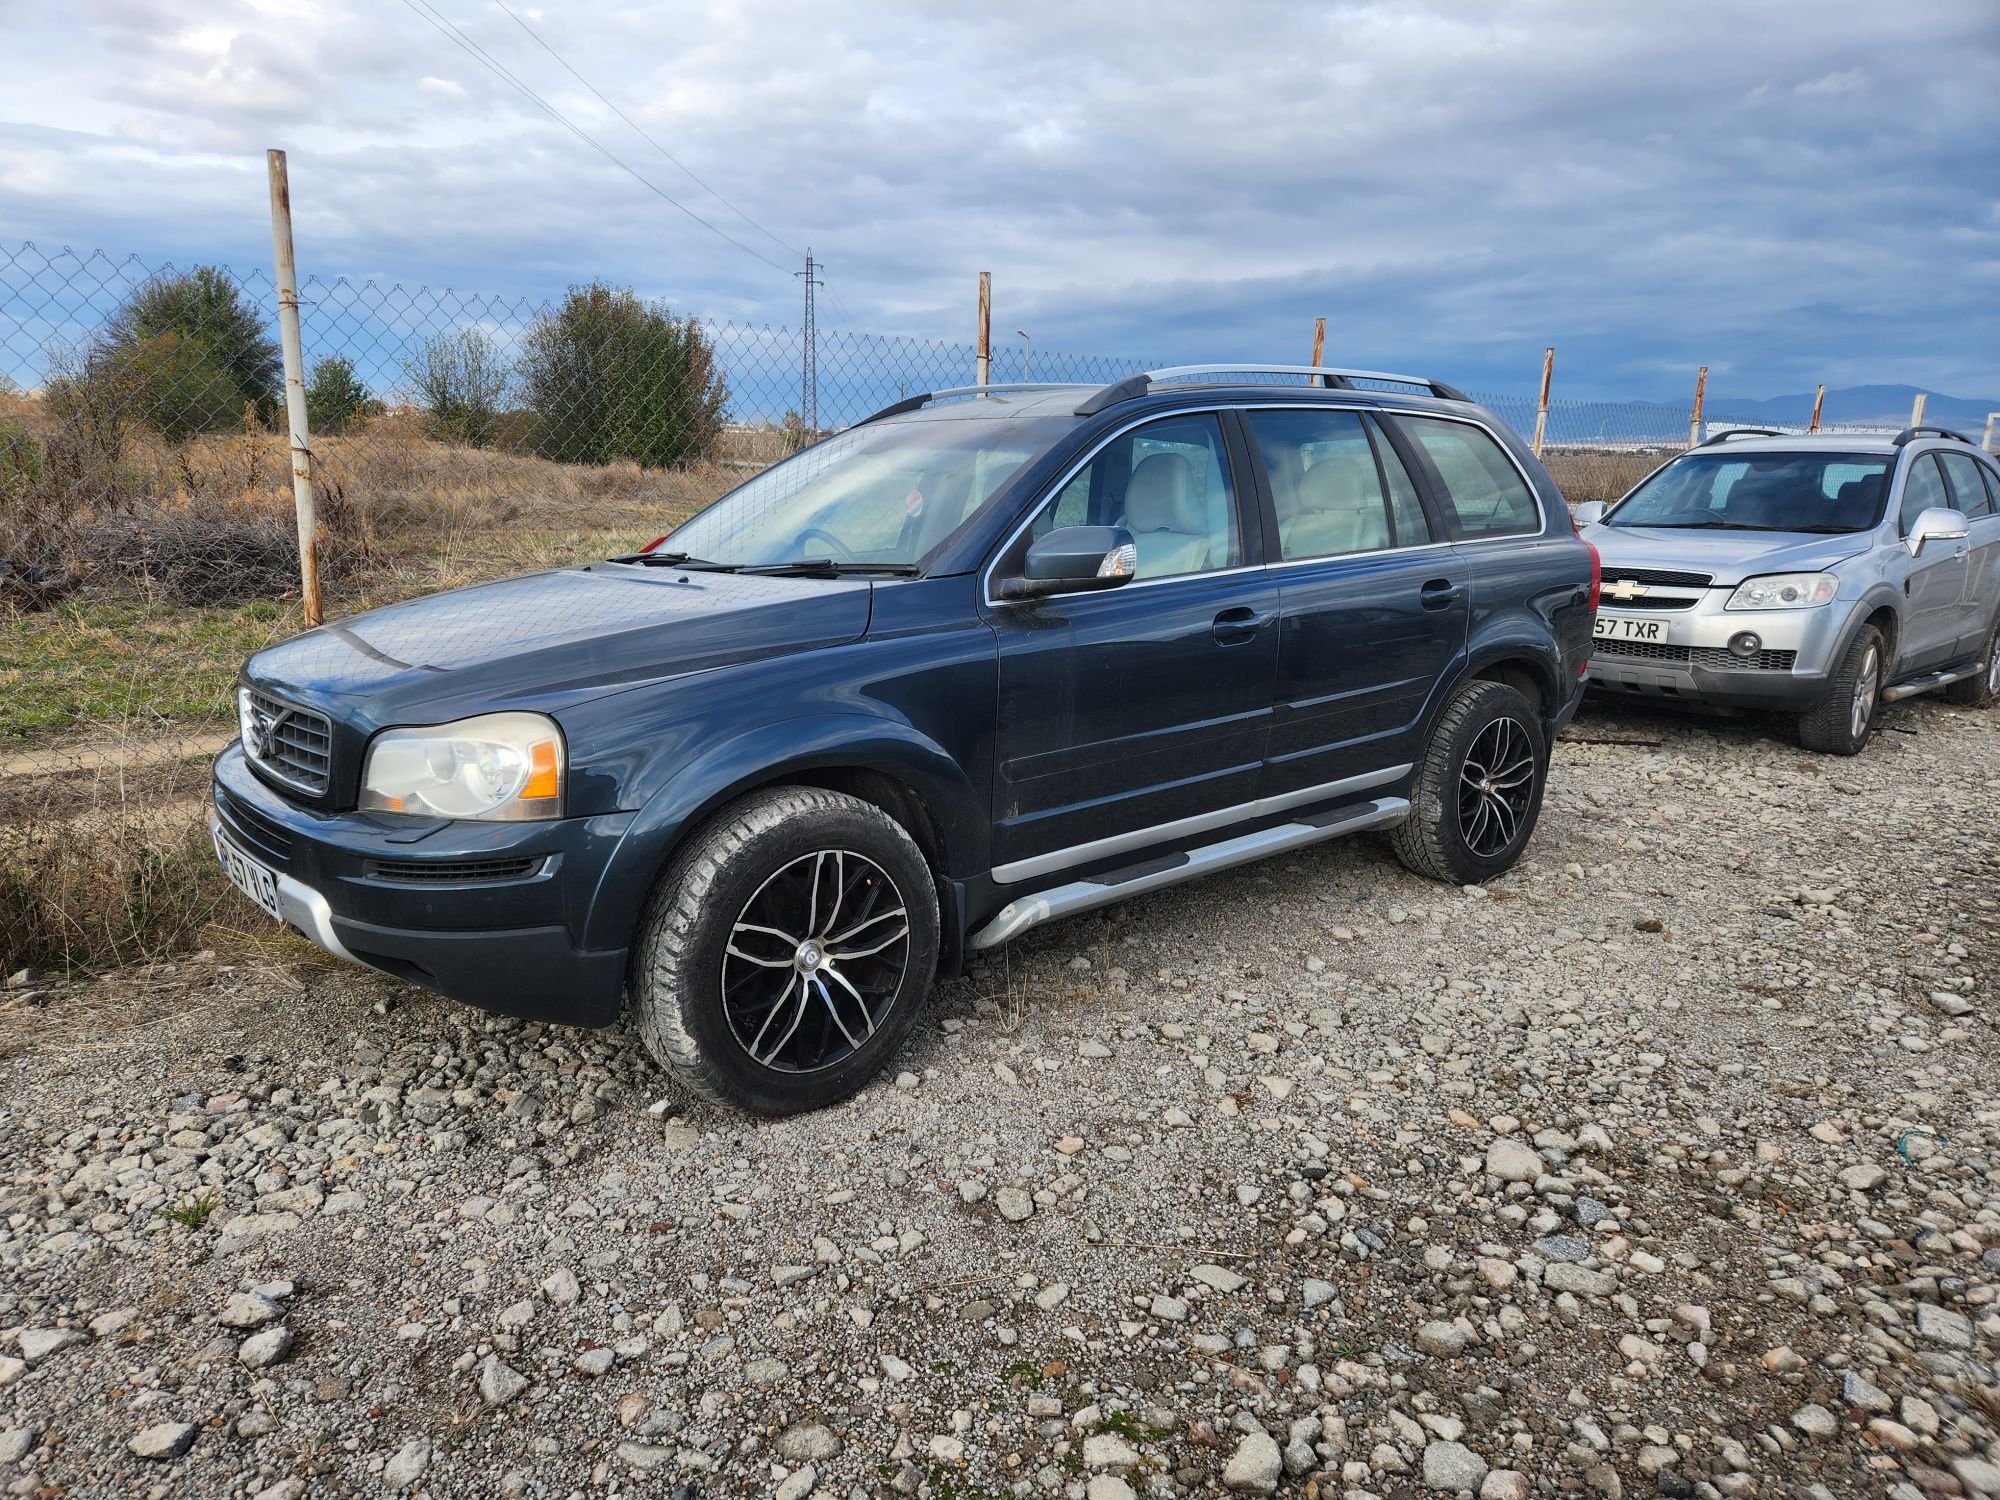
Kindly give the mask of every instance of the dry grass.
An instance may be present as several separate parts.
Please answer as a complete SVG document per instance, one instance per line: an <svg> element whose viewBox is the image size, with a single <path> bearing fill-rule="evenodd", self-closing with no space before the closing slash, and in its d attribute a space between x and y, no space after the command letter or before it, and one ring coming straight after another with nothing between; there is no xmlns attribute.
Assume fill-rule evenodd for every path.
<svg viewBox="0 0 2000 1500"><path fill-rule="evenodd" d="M178 754L180 735L228 731L230 685L245 656L298 629L289 459L281 437L255 430L168 444L149 434L129 434L94 466L46 467L32 491L8 493L0 520L9 549L33 547L68 583L55 607L0 617L0 973L25 964L73 972L150 960L218 939L214 923L243 921L247 912L216 871L204 821L208 753ZM368 430L315 442L330 617L423 593L638 549L747 476L742 459L668 472L627 465L565 466L517 453L440 444L393 414Z"/></svg>
<svg viewBox="0 0 2000 1500"><path fill-rule="evenodd" d="M1572 505L1588 501L1614 501L1675 455L1676 450L1661 447L1650 451L1617 449L1563 448L1547 447L1542 455L1542 462L1560 486L1566 500Z"/></svg>

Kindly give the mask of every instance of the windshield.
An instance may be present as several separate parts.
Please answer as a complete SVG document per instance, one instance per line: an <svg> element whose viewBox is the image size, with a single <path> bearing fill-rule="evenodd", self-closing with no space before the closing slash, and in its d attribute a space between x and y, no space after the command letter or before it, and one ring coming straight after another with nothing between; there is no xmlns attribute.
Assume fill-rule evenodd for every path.
<svg viewBox="0 0 2000 1500"><path fill-rule="evenodd" d="M674 531L658 550L731 567L832 563L892 569L916 566L979 512L1018 471L1074 425L1059 417L1008 419L977 418L870 424L840 433L765 471L721 498Z"/></svg>
<svg viewBox="0 0 2000 1500"><path fill-rule="evenodd" d="M1612 526L1700 529L1736 529L1805 533L1865 531L1879 522L1889 455L1814 453L1730 453L1726 450L1688 454L1658 471L1622 502L1606 520Z"/></svg>

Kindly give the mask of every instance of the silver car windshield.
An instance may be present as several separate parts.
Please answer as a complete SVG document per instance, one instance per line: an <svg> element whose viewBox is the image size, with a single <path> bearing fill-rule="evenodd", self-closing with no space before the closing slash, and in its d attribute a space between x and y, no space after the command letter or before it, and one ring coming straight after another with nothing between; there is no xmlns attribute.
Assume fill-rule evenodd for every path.
<svg viewBox="0 0 2000 1500"><path fill-rule="evenodd" d="M976 418L869 424L837 434L752 478L674 530L659 550L727 567L763 567L805 564L901 569L916 567L991 502L1011 478L1075 424L1056 417L1009 419Z"/></svg>
<svg viewBox="0 0 2000 1500"><path fill-rule="evenodd" d="M1732 452L1725 450L1686 455L1658 471L1613 510L1605 523L1620 527L1773 531L1799 533L1848 533L1869 529L1880 521L1890 456L1879 454L1828 453Z"/></svg>

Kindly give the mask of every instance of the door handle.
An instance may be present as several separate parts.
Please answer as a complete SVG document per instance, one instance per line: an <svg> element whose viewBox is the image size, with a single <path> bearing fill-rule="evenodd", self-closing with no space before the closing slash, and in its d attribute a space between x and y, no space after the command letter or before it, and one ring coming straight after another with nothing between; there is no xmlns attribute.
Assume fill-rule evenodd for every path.
<svg viewBox="0 0 2000 1500"><path fill-rule="evenodd" d="M1446 579L1432 579L1423 584L1419 595L1424 609L1435 610L1445 608L1463 597L1466 592L1465 585Z"/></svg>
<svg viewBox="0 0 2000 1500"><path fill-rule="evenodd" d="M1224 610L1216 615L1213 622L1213 634L1218 643L1226 645L1252 640L1275 617L1246 606L1238 606Z"/></svg>

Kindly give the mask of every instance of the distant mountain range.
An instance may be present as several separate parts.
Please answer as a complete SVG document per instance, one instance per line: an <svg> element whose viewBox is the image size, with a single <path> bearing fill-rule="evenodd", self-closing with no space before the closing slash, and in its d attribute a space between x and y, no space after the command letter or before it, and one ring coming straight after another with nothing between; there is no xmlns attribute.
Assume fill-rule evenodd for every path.
<svg viewBox="0 0 2000 1500"><path fill-rule="evenodd" d="M1901 426L1907 423L1918 389L1907 385L1869 385L1827 391L1822 418L1823 424ZM1759 400L1710 399L1704 412L1709 421L1782 424L1801 424L1809 420L1814 396L1809 392ZM1925 422L1960 429L1977 440L1989 413L2000 411L2000 399L1953 397L1931 392L1926 405Z"/></svg>

